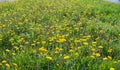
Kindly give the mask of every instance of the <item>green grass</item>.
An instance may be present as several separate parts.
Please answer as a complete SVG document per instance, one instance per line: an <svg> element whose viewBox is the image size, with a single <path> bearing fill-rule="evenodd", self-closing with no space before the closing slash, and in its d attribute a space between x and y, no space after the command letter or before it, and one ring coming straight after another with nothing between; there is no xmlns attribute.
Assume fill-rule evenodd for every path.
<svg viewBox="0 0 120 70"><path fill-rule="evenodd" d="M0 57L0 70L119 70L120 68L120 17L120 8L119 10L120 5L100 0L18 0L18 1L7 3L4 2L0 3L0 52L1 50Z"/></svg>

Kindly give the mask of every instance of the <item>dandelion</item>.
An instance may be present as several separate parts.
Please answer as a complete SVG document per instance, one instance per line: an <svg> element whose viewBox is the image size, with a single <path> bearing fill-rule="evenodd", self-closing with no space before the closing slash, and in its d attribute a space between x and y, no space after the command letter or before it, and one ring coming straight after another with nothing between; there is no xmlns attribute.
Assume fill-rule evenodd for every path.
<svg viewBox="0 0 120 70"><path fill-rule="evenodd" d="M115 68L111 67L110 70L115 70Z"/></svg>
<svg viewBox="0 0 120 70"><path fill-rule="evenodd" d="M6 65L5 63L6 67L10 68L10 64L7 63Z"/></svg>
<svg viewBox="0 0 120 70"><path fill-rule="evenodd" d="M13 51L12 55L15 56L16 55Z"/></svg>
<svg viewBox="0 0 120 70"><path fill-rule="evenodd" d="M74 50L70 49L69 51L70 53L74 52Z"/></svg>
<svg viewBox="0 0 120 70"><path fill-rule="evenodd" d="M17 46L13 46L14 49L18 50L20 48Z"/></svg>
<svg viewBox="0 0 120 70"><path fill-rule="evenodd" d="M106 57L104 57L103 60L108 60L108 58Z"/></svg>
<svg viewBox="0 0 120 70"><path fill-rule="evenodd" d="M4 50L9 53L11 51L8 49Z"/></svg>
<svg viewBox="0 0 120 70"><path fill-rule="evenodd" d="M98 46L99 49L102 49L104 47L102 46Z"/></svg>
<svg viewBox="0 0 120 70"><path fill-rule="evenodd" d="M64 56L64 59L69 59L70 57L71 56L66 56L68 55Z"/></svg>
<svg viewBox="0 0 120 70"><path fill-rule="evenodd" d="M2 63L6 63L8 61L4 60L3 59Z"/></svg>
<svg viewBox="0 0 120 70"><path fill-rule="evenodd" d="M59 43L67 42L66 41L66 39L60 39L56 41Z"/></svg>
<svg viewBox="0 0 120 70"><path fill-rule="evenodd" d="M101 56L100 53L96 53L95 55L96 57L100 57Z"/></svg>
<svg viewBox="0 0 120 70"><path fill-rule="evenodd" d="M15 63L12 64L16 67L17 67L17 64Z"/></svg>
<svg viewBox="0 0 120 70"><path fill-rule="evenodd" d="M112 57L110 56L107 57L110 59L112 59Z"/></svg>
<svg viewBox="0 0 120 70"><path fill-rule="evenodd" d="M109 54L111 51L112 53L112 49L108 49Z"/></svg>
<svg viewBox="0 0 120 70"><path fill-rule="evenodd" d="M38 49L42 52L47 52L47 49L43 47L42 47Z"/></svg>
<svg viewBox="0 0 120 70"><path fill-rule="evenodd" d="M92 45L95 46L96 46L97 43L96 42L92 42Z"/></svg>
<svg viewBox="0 0 120 70"><path fill-rule="evenodd" d="M89 57L94 58L96 57L92 55Z"/></svg>
<svg viewBox="0 0 120 70"><path fill-rule="evenodd" d="M52 60L52 57L48 56L45 57L49 60Z"/></svg>
<svg viewBox="0 0 120 70"><path fill-rule="evenodd" d="M88 42L84 42L82 43L86 46L88 46Z"/></svg>

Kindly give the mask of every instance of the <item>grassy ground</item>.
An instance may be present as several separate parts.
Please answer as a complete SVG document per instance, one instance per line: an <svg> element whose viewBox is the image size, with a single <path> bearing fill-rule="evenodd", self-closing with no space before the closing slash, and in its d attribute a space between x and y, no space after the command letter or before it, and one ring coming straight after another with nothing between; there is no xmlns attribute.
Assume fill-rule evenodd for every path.
<svg viewBox="0 0 120 70"><path fill-rule="evenodd" d="M8 3L0 3L0 58L0 70L119 70L120 68L120 13L120 5L115 4L102 1L103 0L17 0L19 1Z"/></svg>

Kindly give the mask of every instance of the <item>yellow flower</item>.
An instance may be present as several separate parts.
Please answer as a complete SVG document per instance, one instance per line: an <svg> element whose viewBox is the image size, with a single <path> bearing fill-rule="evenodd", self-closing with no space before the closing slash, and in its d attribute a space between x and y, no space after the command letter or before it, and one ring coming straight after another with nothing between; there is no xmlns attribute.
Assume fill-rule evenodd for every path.
<svg viewBox="0 0 120 70"><path fill-rule="evenodd" d="M12 54L13 56L16 55L14 52Z"/></svg>
<svg viewBox="0 0 120 70"><path fill-rule="evenodd" d="M49 60L52 60L52 57L48 56L45 57Z"/></svg>
<svg viewBox="0 0 120 70"><path fill-rule="evenodd" d="M43 47L42 47L38 49L42 52L47 52L47 49Z"/></svg>
<svg viewBox="0 0 120 70"><path fill-rule="evenodd" d="M17 67L17 64L15 63L12 64L16 67Z"/></svg>
<svg viewBox="0 0 120 70"><path fill-rule="evenodd" d="M84 45L88 46L88 42L83 42Z"/></svg>
<svg viewBox="0 0 120 70"><path fill-rule="evenodd" d="M95 46L96 46L97 43L96 42L92 42L92 45Z"/></svg>
<svg viewBox="0 0 120 70"><path fill-rule="evenodd" d="M6 63L8 61L4 60L3 59L2 63Z"/></svg>
<svg viewBox="0 0 120 70"><path fill-rule="evenodd" d="M99 49L102 49L104 47L102 46L98 46Z"/></svg>
<svg viewBox="0 0 120 70"><path fill-rule="evenodd" d="M112 49L108 49L108 52L112 52Z"/></svg>
<svg viewBox="0 0 120 70"><path fill-rule="evenodd" d="M103 60L108 60L108 58L106 57L104 57Z"/></svg>
<svg viewBox="0 0 120 70"><path fill-rule="evenodd" d="M96 57L100 57L101 56L100 53L96 53L95 55Z"/></svg>
<svg viewBox="0 0 120 70"><path fill-rule="evenodd" d="M69 51L70 53L74 52L74 50L70 49Z"/></svg>
<svg viewBox="0 0 120 70"><path fill-rule="evenodd" d="M46 42L47 41L42 41L42 44L45 44Z"/></svg>
<svg viewBox="0 0 120 70"><path fill-rule="evenodd" d="M110 70L115 70L115 68L111 67Z"/></svg>
<svg viewBox="0 0 120 70"><path fill-rule="evenodd" d="M94 58L96 57L92 55L89 57Z"/></svg>
<svg viewBox="0 0 120 70"><path fill-rule="evenodd" d="M112 57L110 56L107 57L110 59L112 59Z"/></svg>
<svg viewBox="0 0 120 70"><path fill-rule="evenodd" d="M60 39L56 41L59 43L67 42L66 41L66 39L62 38L64 39Z"/></svg>
<svg viewBox="0 0 120 70"><path fill-rule="evenodd" d="M68 55L64 56L64 59L69 59L70 57L71 56L66 56Z"/></svg>
<svg viewBox="0 0 120 70"><path fill-rule="evenodd" d="M14 49L18 50L20 48L17 46L13 46Z"/></svg>
<svg viewBox="0 0 120 70"><path fill-rule="evenodd" d="M79 56L79 53L77 52L73 55L78 56Z"/></svg>
<svg viewBox="0 0 120 70"><path fill-rule="evenodd" d="M8 49L4 50L9 53L11 51Z"/></svg>
<svg viewBox="0 0 120 70"><path fill-rule="evenodd" d="M10 64L7 63L6 65L5 63L6 67L10 67Z"/></svg>

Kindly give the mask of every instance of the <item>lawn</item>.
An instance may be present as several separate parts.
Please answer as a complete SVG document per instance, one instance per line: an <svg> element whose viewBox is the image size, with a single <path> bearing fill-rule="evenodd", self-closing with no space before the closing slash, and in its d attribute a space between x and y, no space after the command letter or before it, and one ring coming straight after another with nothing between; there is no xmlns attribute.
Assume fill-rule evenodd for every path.
<svg viewBox="0 0 120 70"><path fill-rule="evenodd" d="M0 5L0 70L119 70L120 68L120 5L108 2L101 0L18 0L14 2L1 2Z"/></svg>

